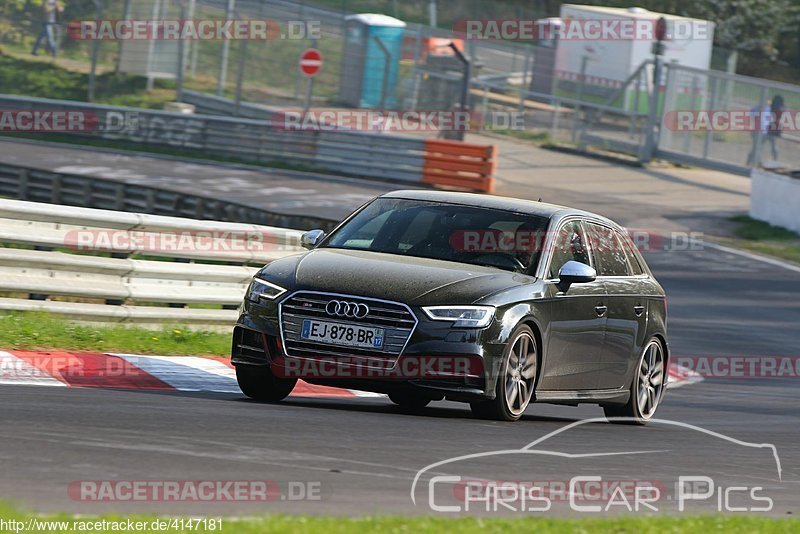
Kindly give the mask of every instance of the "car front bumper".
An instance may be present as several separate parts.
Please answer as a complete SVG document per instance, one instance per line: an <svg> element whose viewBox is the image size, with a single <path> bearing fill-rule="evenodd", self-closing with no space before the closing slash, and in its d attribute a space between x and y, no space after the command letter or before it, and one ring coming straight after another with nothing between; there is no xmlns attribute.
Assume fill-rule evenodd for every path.
<svg viewBox="0 0 800 534"><path fill-rule="evenodd" d="M234 330L232 349L232 365L269 365L277 376L302 379L311 383L382 393L412 389L427 397L464 401L493 398L495 379L504 347L502 342L495 339L498 329L491 325L485 329L452 328L449 323L429 320L419 309L411 309L419 321L399 356L372 359L348 354L346 347L334 347L337 354L303 355L288 354L281 337L278 305L271 302L260 304L245 302Z"/></svg>

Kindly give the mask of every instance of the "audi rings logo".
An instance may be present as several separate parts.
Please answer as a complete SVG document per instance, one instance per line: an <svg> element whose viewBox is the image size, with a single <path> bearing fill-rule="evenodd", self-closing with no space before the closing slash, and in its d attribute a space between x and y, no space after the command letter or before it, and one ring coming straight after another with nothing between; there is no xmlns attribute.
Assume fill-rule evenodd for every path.
<svg viewBox="0 0 800 534"><path fill-rule="evenodd" d="M327 314L334 316L342 317L357 318L361 319L366 317L369 312L369 307L363 303L359 303L335 300L332 300L327 304L325 309Z"/></svg>

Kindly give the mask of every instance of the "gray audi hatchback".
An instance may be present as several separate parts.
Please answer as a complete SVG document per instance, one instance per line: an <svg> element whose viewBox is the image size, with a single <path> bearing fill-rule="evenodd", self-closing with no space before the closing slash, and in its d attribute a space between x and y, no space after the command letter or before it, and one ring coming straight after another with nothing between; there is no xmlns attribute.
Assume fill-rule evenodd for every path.
<svg viewBox="0 0 800 534"><path fill-rule="evenodd" d="M669 360L665 294L627 233L614 222L592 213L545 203L477 194L414 190L385 193L358 209L328 234L318 229L304 233L301 242L310 251L273 261L257 273L247 291L233 335L232 360L242 392L253 399L276 402L290 394L297 380L388 394L391 401L410 410L421 409L430 402L444 399L469 403L475 416L511 421L519 419L531 402L571 405L586 403L600 404L611 421L644 424L653 417L665 392Z"/></svg>

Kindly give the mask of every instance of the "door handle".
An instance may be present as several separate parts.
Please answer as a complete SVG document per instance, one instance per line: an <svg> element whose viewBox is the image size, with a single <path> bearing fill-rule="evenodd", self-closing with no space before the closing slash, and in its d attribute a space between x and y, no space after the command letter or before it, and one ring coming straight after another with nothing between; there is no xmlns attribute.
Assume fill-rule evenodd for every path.
<svg viewBox="0 0 800 534"><path fill-rule="evenodd" d="M637 305L633 307L634 311L634 312L637 317L641 317L645 310L645 306L640 305Z"/></svg>
<svg viewBox="0 0 800 534"><path fill-rule="evenodd" d="M605 314L607 310L607 306L601 305L595 306L595 310L598 316L601 317Z"/></svg>

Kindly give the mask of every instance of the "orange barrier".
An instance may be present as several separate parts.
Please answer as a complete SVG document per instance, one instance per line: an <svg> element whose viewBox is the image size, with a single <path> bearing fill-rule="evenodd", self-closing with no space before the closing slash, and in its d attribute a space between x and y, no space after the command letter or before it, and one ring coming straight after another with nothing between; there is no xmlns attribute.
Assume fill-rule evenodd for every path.
<svg viewBox="0 0 800 534"><path fill-rule="evenodd" d="M476 191L490 193L494 191L494 175L496 168L497 147L493 145L482 145L470 144L458 141L434 140L426 140L422 182L430 184L447 186L472 191Z"/></svg>

